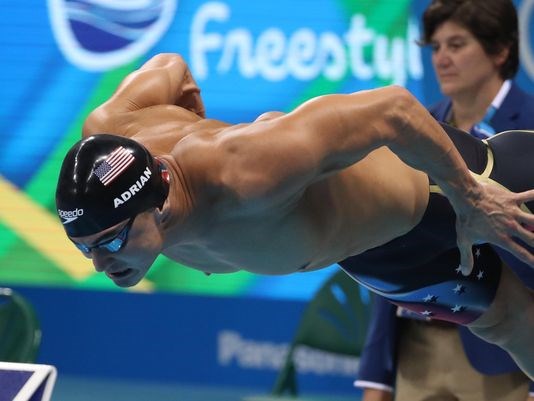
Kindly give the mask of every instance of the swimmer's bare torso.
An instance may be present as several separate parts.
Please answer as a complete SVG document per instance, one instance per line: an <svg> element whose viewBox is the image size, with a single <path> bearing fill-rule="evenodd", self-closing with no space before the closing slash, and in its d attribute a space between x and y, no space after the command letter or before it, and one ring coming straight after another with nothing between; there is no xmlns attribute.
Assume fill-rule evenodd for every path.
<svg viewBox="0 0 534 401"><path fill-rule="evenodd" d="M293 186L291 175L285 175L299 159L290 160L294 151L284 156L287 134L298 128L284 116L274 113L261 117L253 123L259 136L270 136L264 144L249 140L251 124L231 125L218 121L203 119L194 113L174 105L160 105L121 113L112 113L104 119L89 119L84 132L85 136L106 131L140 140L156 156L163 160L171 172L172 180L168 207L172 209L172 222L167 225L164 254L174 260L207 272L229 272L244 268L255 273L274 274L290 273L300 269L310 270L326 266L346 257L383 243L407 231L417 223L425 207L428 188L426 175L411 169L385 148L378 149L360 162L333 174L309 175ZM254 156L263 145L265 154L279 154L280 158L263 161ZM388 173L393 170L400 174L394 177ZM375 172L371 176L367 172L371 169ZM300 152L310 152L303 147ZM378 184L380 191L374 189Z"/></svg>
<svg viewBox="0 0 534 401"><path fill-rule="evenodd" d="M248 124L232 125L204 118L204 109L198 88L183 60L175 55L161 55L152 59L139 70L129 75L110 100L91 113L84 126L84 136L105 132L130 137L144 144L152 154L163 160L171 172L171 189L164 210L162 253L174 260L206 272L228 272L244 269L257 273L278 274L320 268L386 242L410 230L421 218L428 202L428 177L418 169L428 172L442 187L456 206L471 210L480 190L453 145L427 111L403 88L390 87L346 95L329 95L307 102L289 114L269 113ZM130 232L143 232L137 218ZM470 228L487 231L482 224L469 224Z"/></svg>

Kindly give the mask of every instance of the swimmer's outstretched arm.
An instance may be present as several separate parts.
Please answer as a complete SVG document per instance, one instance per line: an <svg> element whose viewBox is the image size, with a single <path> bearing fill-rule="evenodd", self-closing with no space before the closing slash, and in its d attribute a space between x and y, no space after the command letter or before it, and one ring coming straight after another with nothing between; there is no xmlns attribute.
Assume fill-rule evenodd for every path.
<svg viewBox="0 0 534 401"><path fill-rule="evenodd" d="M534 199L534 190L517 195L500 188L479 183L474 179L460 155L442 128L409 92L399 87L389 87L352 94L323 96L307 102L289 114L233 130L224 135L225 146L228 150L223 158L229 175L248 197L262 197L290 196L326 174L343 169L357 162L379 147L387 146L411 167L426 172L442 189L457 213L458 244L461 252L461 262L466 274L472 265L471 245L476 242L489 242L507 249L520 259L534 267L534 256L524 247L516 243L512 237L520 238L529 245L534 246L534 234L524 229L521 224L534 225L534 216L520 210L519 203Z"/></svg>
<svg viewBox="0 0 534 401"><path fill-rule="evenodd" d="M201 97L199 88L191 74L187 64L179 54L163 53L153 57L137 70L131 73L124 79L110 99L92 112L85 122L83 132L85 136L99 131L98 126L102 120L106 120L106 113L116 113L134 111L157 105L174 105L182 107L195 113L205 119L205 108Z"/></svg>

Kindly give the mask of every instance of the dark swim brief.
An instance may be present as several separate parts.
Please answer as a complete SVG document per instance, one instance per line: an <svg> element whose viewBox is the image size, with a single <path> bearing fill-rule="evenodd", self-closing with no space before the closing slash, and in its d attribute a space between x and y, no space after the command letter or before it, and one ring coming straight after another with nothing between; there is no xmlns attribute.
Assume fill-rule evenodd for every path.
<svg viewBox="0 0 534 401"><path fill-rule="evenodd" d="M448 200L440 193L440 189L430 180L430 196L426 211L420 223L406 234L378 247L344 260L338 263L352 278L372 291L409 310L419 313L423 316L463 324L472 322L485 312L495 297L502 268L501 255L504 251L486 244L473 246L474 268L470 276L463 276L459 269L460 256L456 244L455 214ZM534 174L527 173L534 170L534 132L510 131L500 134L485 142L481 141L453 128L443 125L446 131L458 149L471 171L482 178L495 181L515 192L534 188ZM527 204L528 209L534 210L534 205Z"/></svg>
<svg viewBox="0 0 534 401"><path fill-rule="evenodd" d="M485 312L494 299L500 279L502 265L499 257L490 245L485 244L473 247L474 259L474 269L468 277L462 274L459 267L460 256L458 249L452 249L428 260L424 257L421 263L417 263L418 255L426 253L419 246L401 247L389 250L387 258L383 260L381 247L370 250L361 255L348 258L339 263L343 270L359 283L403 308L419 313L423 317L444 320L460 324L466 324L472 322Z"/></svg>

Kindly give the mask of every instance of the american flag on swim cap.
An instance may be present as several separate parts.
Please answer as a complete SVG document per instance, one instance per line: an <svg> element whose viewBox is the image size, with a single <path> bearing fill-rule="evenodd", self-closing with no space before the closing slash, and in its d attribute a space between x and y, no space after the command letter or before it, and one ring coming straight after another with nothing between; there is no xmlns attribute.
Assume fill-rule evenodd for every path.
<svg viewBox="0 0 534 401"><path fill-rule="evenodd" d="M120 175L136 158L127 150L121 146L120 146L114 150L93 172L99 179L104 186L108 185Z"/></svg>

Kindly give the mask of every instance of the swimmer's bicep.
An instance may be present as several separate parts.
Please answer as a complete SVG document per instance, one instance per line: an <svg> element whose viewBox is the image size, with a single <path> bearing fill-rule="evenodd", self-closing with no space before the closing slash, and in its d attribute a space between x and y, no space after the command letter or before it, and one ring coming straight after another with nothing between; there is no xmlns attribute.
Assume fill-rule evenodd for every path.
<svg viewBox="0 0 534 401"><path fill-rule="evenodd" d="M356 96L348 95L332 95L320 97L306 103L287 115L260 121L222 131L220 137L221 161L220 175L225 186L235 188L237 193L244 199L260 199L268 203L294 196L312 183L330 174L338 172L361 160L371 152L382 145L381 132L392 128L388 126L388 120L383 116L387 113L382 95L390 93L375 92Z"/></svg>
<svg viewBox="0 0 534 401"><path fill-rule="evenodd" d="M288 115L289 119L304 132L309 142L313 145L322 165L322 174L343 169L361 160L374 150L384 145L384 134L394 129L388 116L388 98L377 90L352 94L330 95L319 97L305 103Z"/></svg>

